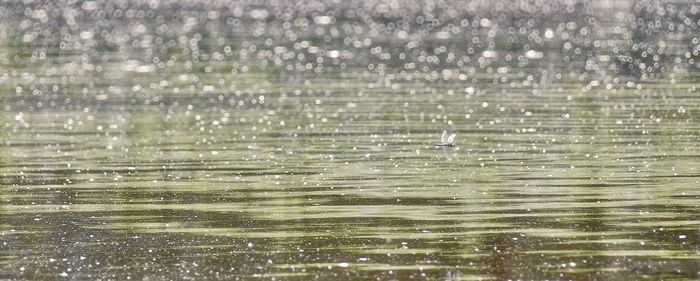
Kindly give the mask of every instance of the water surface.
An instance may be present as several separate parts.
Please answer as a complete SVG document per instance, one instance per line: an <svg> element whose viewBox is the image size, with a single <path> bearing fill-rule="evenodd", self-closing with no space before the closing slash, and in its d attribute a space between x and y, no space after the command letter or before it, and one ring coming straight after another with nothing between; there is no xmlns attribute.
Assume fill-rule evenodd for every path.
<svg viewBox="0 0 700 281"><path fill-rule="evenodd" d="M424 23L430 13L401 6L337 4L285 12L272 6L198 7L136 4L129 7L85 1L71 6L75 18L38 12L40 4L3 5L3 13L32 10L2 21L0 147L0 278L15 279L358 279L504 280L509 279L695 279L699 276L700 125L694 118L698 109L695 22L700 16L692 7L618 2L597 6L582 2L552 10L540 4L496 7L502 17L485 3L450 14L450 8L464 3L439 4L430 27ZM679 10L686 9L687 27L664 32L653 25L635 25L638 19L665 24L685 22ZM458 134L455 148L433 147L443 130ZM621 16L602 14L607 8L624 8ZM402 16L412 19L412 25L401 25ZM651 6L668 14L647 13Z"/></svg>

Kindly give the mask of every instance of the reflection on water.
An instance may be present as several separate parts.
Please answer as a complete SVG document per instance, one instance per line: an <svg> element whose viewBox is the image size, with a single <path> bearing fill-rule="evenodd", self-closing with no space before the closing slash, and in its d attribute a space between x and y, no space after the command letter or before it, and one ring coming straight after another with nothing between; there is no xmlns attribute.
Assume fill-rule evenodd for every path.
<svg viewBox="0 0 700 281"><path fill-rule="evenodd" d="M375 2L245 6L227 2L205 5L79 1L56 13L52 3L3 4L0 10L0 87L2 104L0 150L0 278L159 279L402 279L474 280L485 279L698 279L700 148L700 127L693 117L696 109L698 5L672 2L541 3L496 1L415 4ZM457 134L456 147L434 147L444 129Z"/></svg>

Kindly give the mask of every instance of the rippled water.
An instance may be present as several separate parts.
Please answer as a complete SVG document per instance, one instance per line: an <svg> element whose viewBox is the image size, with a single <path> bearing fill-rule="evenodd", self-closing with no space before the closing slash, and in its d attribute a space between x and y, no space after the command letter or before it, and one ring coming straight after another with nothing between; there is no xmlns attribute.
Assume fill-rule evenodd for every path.
<svg viewBox="0 0 700 281"><path fill-rule="evenodd" d="M0 81L2 107L0 145L0 278L7 279L252 279L436 279L440 280L521 279L695 279L699 274L700 125L696 120L698 74L688 56L681 64L669 57L647 70L619 71L625 67L591 71L564 62L591 63L565 50L551 50L544 54L485 46L461 66L425 63L426 70L406 71L411 67L396 59L407 41L385 43L383 51L365 40L344 44L342 38L326 41L327 69L315 72L319 60L295 56L316 52L300 51L292 55L292 68L260 67L263 55L246 62L240 58L268 34L274 39L274 9L245 5L240 13L242 27L258 27L265 18L269 27L241 43L243 31L237 30L201 51L213 57L220 46L222 59L205 59L187 52L163 65L153 62L145 36L160 37L156 23L134 21L125 32L140 40L121 51L109 38L88 45L100 30L69 31L78 36L61 40L86 44L70 49L51 47L51 33L41 42L9 27L29 18L60 29L65 23L46 22L34 5L21 6L3 5L5 14L28 7L34 11L3 23ZM181 7L165 22L186 30L162 32L190 45L198 36L216 42L205 17L188 20L192 7ZM487 29L508 30L478 18L488 13L478 9L455 15L477 21L475 38L491 38ZM459 52L466 39L435 30L422 33L428 45L453 40L448 46ZM353 19L307 16L312 27L354 24ZM89 22L96 1L76 3L77 18ZM433 147L443 130L457 134L456 147ZM576 33L591 20L585 17L570 19L555 10L553 20L577 21ZM104 29L119 35L120 20L107 17ZM506 62L502 57L509 52L530 58L533 62ZM362 54L386 53L395 57L382 64ZM666 40L680 46L696 39L675 37ZM233 45L236 60L228 58L225 45ZM661 67L686 67L662 75ZM284 38L259 48L271 51ZM543 35L562 33L555 24ZM313 45L326 40L321 36L304 43ZM659 39L634 37L636 44ZM355 24L357 35L372 33ZM435 53L433 48L419 44L418 50ZM407 54L418 63L422 52ZM591 4L578 4L573 9L589 9ZM533 18L541 20L547 15L530 12ZM204 10L211 23L219 18ZM690 27L674 34L693 34ZM419 35L396 32L397 37ZM304 63L316 63L308 72Z"/></svg>

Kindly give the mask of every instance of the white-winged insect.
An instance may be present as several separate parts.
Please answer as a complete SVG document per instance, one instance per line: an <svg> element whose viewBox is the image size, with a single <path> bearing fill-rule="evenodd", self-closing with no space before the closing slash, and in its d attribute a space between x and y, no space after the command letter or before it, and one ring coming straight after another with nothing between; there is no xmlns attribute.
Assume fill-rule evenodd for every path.
<svg viewBox="0 0 700 281"><path fill-rule="evenodd" d="M454 147L455 145L455 140L456 134L452 134L448 136L447 135L447 131L443 130L440 141L441 142L433 143L434 146L447 147Z"/></svg>

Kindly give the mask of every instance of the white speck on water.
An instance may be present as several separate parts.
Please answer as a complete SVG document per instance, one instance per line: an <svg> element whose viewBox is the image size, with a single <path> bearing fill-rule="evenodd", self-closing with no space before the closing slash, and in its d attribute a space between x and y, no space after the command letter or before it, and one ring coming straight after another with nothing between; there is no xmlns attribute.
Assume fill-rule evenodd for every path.
<svg viewBox="0 0 700 281"><path fill-rule="evenodd" d="M342 262L337 265L340 267L345 268L349 266L349 263L345 262Z"/></svg>
<svg viewBox="0 0 700 281"><path fill-rule="evenodd" d="M547 39L552 39L554 37L554 33L552 29L548 28L547 28L544 33L544 37Z"/></svg>
<svg viewBox="0 0 700 281"><path fill-rule="evenodd" d="M264 19L268 17L269 13L267 10L261 9L256 9L251 11L250 12L250 17L254 19Z"/></svg>
<svg viewBox="0 0 700 281"><path fill-rule="evenodd" d="M90 31L81 31L80 34L80 38L84 40L92 39L94 37L94 33Z"/></svg>
<svg viewBox="0 0 700 281"><path fill-rule="evenodd" d="M144 73L151 72L155 70L155 66L151 64L140 64L142 63L136 60L127 60L122 66L122 70L126 72L131 72ZM137 85L133 87L134 91L136 91L140 90L140 87L136 87L139 85Z"/></svg>
<svg viewBox="0 0 700 281"><path fill-rule="evenodd" d="M329 56L327 57L334 58L338 58L340 56L340 52L337 50L333 50L329 51L327 55Z"/></svg>
<svg viewBox="0 0 700 281"><path fill-rule="evenodd" d="M485 58L496 58L498 55L496 51L489 50L482 52L482 56Z"/></svg>
<svg viewBox="0 0 700 281"><path fill-rule="evenodd" d="M544 57L544 53L542 52L532 50L528 50L525 54L525 57L529 59L541 59Z"/></svg>
<svg viewBox="0 0 700 281"><path fill-rule="evenodd" d="M408 33L406 31L400 30L402 31L398 31L396 35L399 39L404 39L408 38Z"/></svg>
<svg viewBox="0 0 700 281"><path fill-rule="evenodd" d="M318 25L327 25L331 23L333 19L332 17L328 16L317 16L313 18L314 23Z"/></svg>

